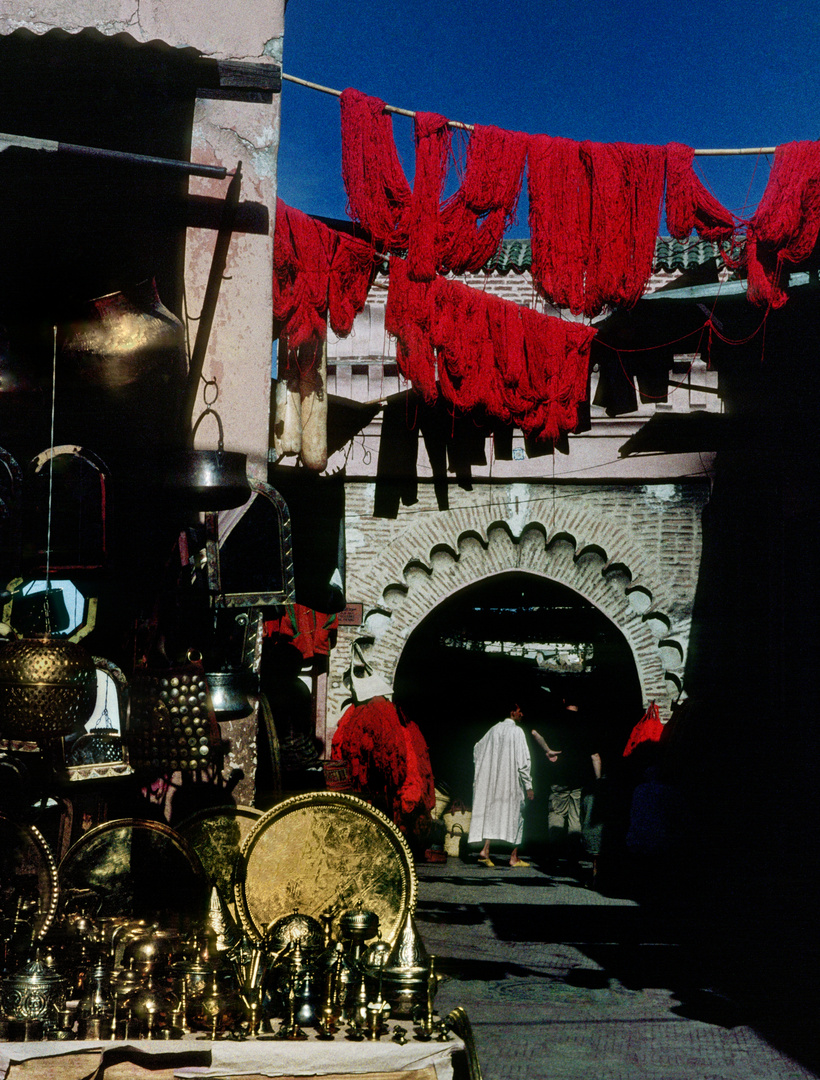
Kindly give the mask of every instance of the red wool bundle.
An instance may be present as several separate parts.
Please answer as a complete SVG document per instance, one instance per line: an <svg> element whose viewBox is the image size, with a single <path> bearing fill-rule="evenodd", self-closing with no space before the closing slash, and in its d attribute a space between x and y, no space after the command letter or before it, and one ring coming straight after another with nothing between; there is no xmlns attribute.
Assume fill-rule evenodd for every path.
<svg viewBox="0 0 820 1080"><path fill-rule="evenodd" d="M587 266L590 259L590 192L589 179L581 158L579 144L568 139L538 135L530 137L528 153L528 183L533 279L543 295L559 306L569 308L575 315L585 311L585 285Z"/></svg>
<svg viewBox="0 0 820 1080"><path fill-rule="evenodd" d="M348 214L369 231L374 241L393 247L405 245L407 236L411 201L411 192L398 157L393 136L392 120L385 110L385 102L348 87L341 95L342 175L348 201Z"/></svg>
<svg viewBox="0 0 820 1080"><path fill-rule="evenodd" d="M516 422L528 435L551 441L577 426L577 405L586 399L590 343L596 332L591 327L551 317L458 283L439 278L428 286L410 282L402 259L392 258L388 300L387 330L398 337L397 355L401 371L429 402L437 398L436 368L443 396L456 407L466 411L481 406L492 416Z"/></svg>
<svg viewBox="0 0 820 1080"><path fill-rule="evenodd" d="M415 119L415 140L416 162L408 231L408 274L412 281L431 281L436 275L438 266L437 237L439 204L446 176L450 147L450 132L446 117L430 113L417 113Z"/></svg>
<svg viewBox="0 0 820 1080"><path fill-rule="evenodd" d="M405 260L393 256L390 260L390 276L385 315L385 328L397 341L397 366L403 377L411 382L429 403L437 398L436 371L436 360L429 334L428 283L419 283L410 281Z"/></svg>
<svg viewBox="0 0 820 1080"><path fill-rule="evenodd" d="M354 788L368 795L396 821L417 811L431 809L435 802L432 772L426 743L416 723L404 722L396 706L384 697L377 697L358 705L351 705L342 716L332 741L331 760L348 762Z"/></svg>
<svg viewBox="0 0 820 1080"><path fill-rule="evenodd" d="M651 273L663 191L665 148L625 144L575 143L542 135L530 138L529 198L533 252L532 275L538 287L549 300L578 314L596 315L606 306L632 307L640 298Z"/></svg>
<svg viewBox="0 0 820 1080"><path fill-rule="evenodd" d="M667 227L671 235L680 240L688 239L694 229L703 240L716 241L731 239L735 229L734 217L705 188L693 170L694 149L680 143L669 143L666 148L667 160L666 193L666 215Z"/></svg>
<svg viewBox="0 0 820 1080"><path fill-rule="evenodd" d="M640 300L651 274L658 231L665 172L665 148L658 146L643 146L620 143L607 144L584 142L580 148L589 174L591 195L590 256L587 273L585 314L592 316L606 306L631 308Z"/></svg>
<svg viewBox="0 0 820 1080"><path fill-rule="evenodd" d="M747 228L748 298L755 303L779 308L786 302L787 296L782 283L785 263L798 263L807 259L815 247L820 229L820 143L813 141L791 142L777 147L768 183L758 207Z"/></svg>
<svg viewBox="0 0 820 1080"><path fill-rule="evenodd" d="M363 309L376 266L373 247L363 241L339 232L278 200L274 242L273 315L287 337L289 349L293 351L310 342L319 342L325 339L328 319L336 335L345 336L350 332L355 315Z"/></svg>
<svg viewBox="0 0 820 1080"><path fill-rule="evenodd" d="M439 233L440 263L455 273L476 272L496 253L507 226L514 220L520 192L529 136L522 133L506 131L495 127L476 125L469 139L464 177L458 191L441 207ZM480 226L477 220L484 218Z"/></svg>

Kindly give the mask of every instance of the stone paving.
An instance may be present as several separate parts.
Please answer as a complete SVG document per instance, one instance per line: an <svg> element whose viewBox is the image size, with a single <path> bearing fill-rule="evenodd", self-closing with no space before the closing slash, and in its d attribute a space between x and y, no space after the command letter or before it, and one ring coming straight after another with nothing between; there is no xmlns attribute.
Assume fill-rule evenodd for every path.
<svg viewBox="0 0 820 1080"><path fill-rule="evenodd" d="M464 1006L472 1024L484 1080L802 1080L820 1075L762 1036L752 1008L714 987L714 980L677 926L631 899L606 895L581 885L572 876L554 876L532 869L485 868L451 859L444 865L418 865L419 895L416 920L419 934L444 976L437 993L437 1011L443 1016L457 1005Z"/></svg>

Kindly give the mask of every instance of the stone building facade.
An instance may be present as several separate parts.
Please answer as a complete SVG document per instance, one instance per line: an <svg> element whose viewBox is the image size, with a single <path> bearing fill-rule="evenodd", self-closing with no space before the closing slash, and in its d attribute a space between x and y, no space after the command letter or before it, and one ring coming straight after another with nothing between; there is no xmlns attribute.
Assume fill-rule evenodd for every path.
<svg viewBox="0 0 820 1080"><path fill-rule="evenodd" d="M326 686L320 688L317 727L327 746L350 696L348 672L354 641L370 667L392 683L409 637L432 611L469 586L501 576L521 573L565 585L595 606L628 641L644 705L656 701L664 717L681 693L701 551L700 515L709 497L712 455L684 453L619 456L623 443L657 413L720 412L716 375L696 353L674 357L675 382L666 401L642 403L634 413L612 417L593 405L590 431L569 437L569 452L530 457L520 433L513 440L512 460L498 460L488 438L485 465L473 467L471 490L465 490L450 476L447 510L439 508L432 484L432 471L420 440L418 458L418 501L399 508L395 519L374 516L375 478L381 447L381 414L329 461L328 472L345 470L346 600L361 612L361 623L340 626L330 658ZM395 344L383 329L388 277L379 274L365 308L347 339L328 338L328 391L359 402L383 402L406 388L395 366ZM469 285L541 309L526 266L527 242L506 240L495 269L465 279ZM648 292L674 281L682 269L660 259ZM591 397L595 395L597 372L592 372Z"/></svg>

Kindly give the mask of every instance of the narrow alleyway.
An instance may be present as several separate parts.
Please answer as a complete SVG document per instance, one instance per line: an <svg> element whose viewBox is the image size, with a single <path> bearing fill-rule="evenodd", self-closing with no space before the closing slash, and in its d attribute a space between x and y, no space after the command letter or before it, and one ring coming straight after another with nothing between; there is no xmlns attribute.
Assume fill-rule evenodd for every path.
<svg viewBox="0 0 820 1080"><path fill-rule="evenodd" d="M458 1005L468 1011L485 1080L801 1080L819 1075L763 1038L751 1001L728 995L696 946L684 910L651 913L634 900L605 895L582 886L572 877L500 866L492 870L450 859L446 865L421 864L417 926L423 941L445 975L438 992L437 1009L442 1016ZM802 1022L809 1028L815 1024L803 1013Z"/></svg>

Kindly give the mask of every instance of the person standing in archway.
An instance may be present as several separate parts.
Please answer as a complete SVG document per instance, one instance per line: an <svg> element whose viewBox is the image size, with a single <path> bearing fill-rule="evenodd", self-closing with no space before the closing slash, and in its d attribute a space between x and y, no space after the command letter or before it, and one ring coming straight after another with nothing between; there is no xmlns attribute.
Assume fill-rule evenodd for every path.
<svg viewBox="0 0 820 1080"><path fill-rule="evenodd" d="M468 843L483 843L478 860L481 865L491 867L495 865L490 855L490 845L493 840L513 845L509 860L510 867L528 867L530 863L518 857L518 850L523 834L525 802L534 798L531 775L531 760L525 734L521 727L525 716L522 708L516 702L511 710L509 717L494 725L474 747L474 779L472 812Z"/></svg>
<svg viewBox="0 0 820 1080"><path fill-rule="evenodd" d="M584 849L593 862L593 873L600 850L600 825L594 822L595 801L594 783L602 777L602 762L595 736L587 718L574 700L564 697L564 709L557 718L547 725L545 735L533 728L532 735L542 748L549 763L551 784L549 797L548 832L551 864L562 854L571 862L576 862Z"/></svg>

